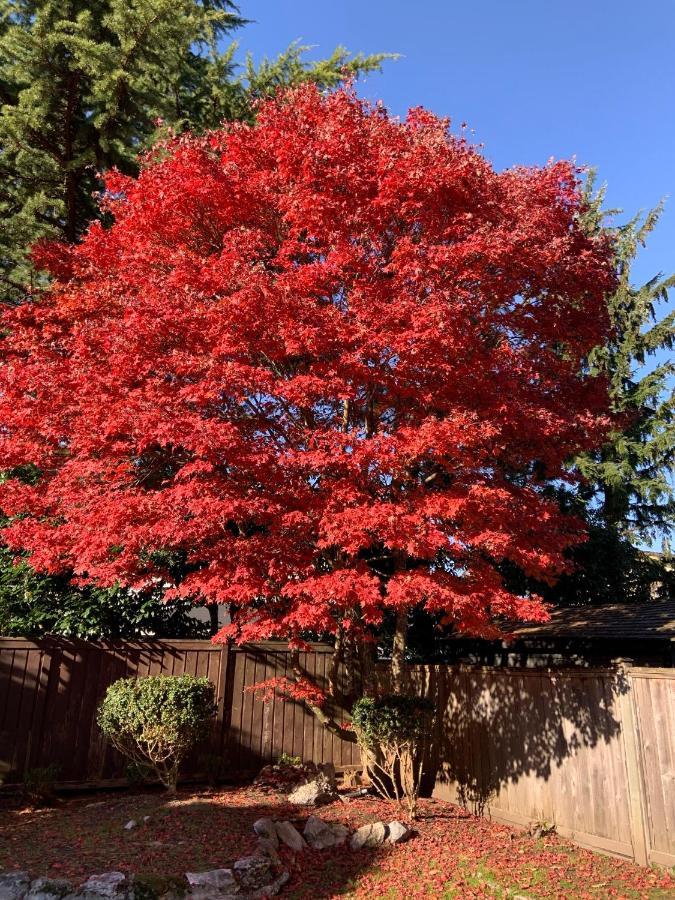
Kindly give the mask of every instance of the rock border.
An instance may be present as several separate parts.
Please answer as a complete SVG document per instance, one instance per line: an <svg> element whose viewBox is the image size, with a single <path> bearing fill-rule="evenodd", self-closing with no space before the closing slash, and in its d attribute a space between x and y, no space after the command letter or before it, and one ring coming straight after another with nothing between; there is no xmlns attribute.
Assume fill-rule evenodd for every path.
<svg viewBox="0 0 675 900"><path fill-rule="evenodd" d="M302 835L289 820L278 821L271 818L261 818L254 823L253 830L258 839L255 854L237 859L233 867L186 874L182 884L176 879L157 879L158 887L152 887L145 878L127 877L123 872L110 872L92 875L78 887L65 879L44 877L31 880L27 872L0 872L0 900L149 900L153 896L161 900L257 900L277 895L290 878L288 870L282 870L278 850L281 843L298 854L308 849L319 850L348 843L353 851L375 847L385 843L397 844L408 840L414 834L404 823L395 820L387 824L380 821L364 825L353 832L344 824L326 821L312 814L306 819Z"/></svg>

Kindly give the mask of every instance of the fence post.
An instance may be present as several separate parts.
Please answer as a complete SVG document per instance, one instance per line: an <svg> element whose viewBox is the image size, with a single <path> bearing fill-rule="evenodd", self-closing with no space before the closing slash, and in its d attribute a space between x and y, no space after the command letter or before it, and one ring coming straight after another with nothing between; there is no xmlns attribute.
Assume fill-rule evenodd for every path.
<svg viewBox="0 0 675 900"><path fill-rule="evenodd" d="M619 670L625 680L626 691L621 692L621 683L619 687L619 704L627 778L631 835L635 862L644 866L649 865L645 811L645 802L639 743L638 723L633 690L633 681L629 667L625 664L620 666Z"/></svg>
<svg viewBox="0 0 675 900"><path fill-rule="evenodd" d="M213 747L213 752L220 755L223 751L225 736L225 706L227 694L227 689L229 666L230 648L226 643L221 646L216 698L217 712L212 745Z"/></svg>

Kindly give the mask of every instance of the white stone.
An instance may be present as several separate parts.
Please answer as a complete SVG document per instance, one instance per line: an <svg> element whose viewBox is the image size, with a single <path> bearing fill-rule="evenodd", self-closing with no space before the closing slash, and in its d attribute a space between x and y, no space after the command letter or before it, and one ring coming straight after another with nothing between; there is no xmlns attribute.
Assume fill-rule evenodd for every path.
<svg viewBox="0 0 675 900"><path fill-rule="evenodd" d="M45 877L41 877L32 882L28 893L26 896L27 900L62 900L67 897L74 895L75 891L71 883L64 879L52 879Z"/></svg>
<svg viewBox="0 0 675 900"><path fill-rule="evenodd" d="M274 844L275 848L279 846L279 841L274 822L271 818L259 818L253 825L253 830L259 837L264 838L270 841Z"/></svg>
<svg viewBox="0 0 675 900"><path fill-rule="evenodd" d="M190 887L190 897L194 900L214 900L236 895L240 890L231 869L218 869L197 873L184 873Z"/></svg>
<svg viewBox="0 0 675 900"><path fill-rule="evenodd" d="M346 826L339 824L328 823L318 817L311 815L307 821L303 833L304 837L312 848L319 850L329 847L343 844L347 837L349 830Z"/></svg>
<svg viewBox="0 0 675 900"><path fill-rule="evenodd" d="M351 850L357 850L363 848L368 848L377 846L383 843L387 835L387 827L381 822L362 826L353 834L350 843Z"/></svg>
<svg viewBox="0 0 675 900"><path fill-rule="evenodd" d="M124 825L124 829L128 831L135 829L137 827L137 823L135 819L131 819Z"/></svg>
<svg viewBox="0 0 675 900"><path fill-rule="evenodd" d="M276 832L280 840L289 847L295 851L302 851L307 845L304 839L291 822L287 821L275 823Z"/></svg>
<svg viewBox="0 0 675 900"><path fill-rule="evenodd" d="M387 841L392 844L400 843L408 840L412 835L412 831L406 826L398 820L394 820L388 824L388 836Z"/></svg>
<svg viewBox="0 0 675 900"><path fill-rule="evenodd" d="M0 873L0 900L24 900L30 884L30 879L27 872L10 872Z"/></svg>
<svg viewBox="0 0 675 900"><path fill-rule="evenodd" d="M126 892L126 876L120 872L109 872L90 876L81 887L79 893L83 896L88 898L92 897L109 898L122 897Z"/></svg>
<svg viewBox="0 0 675 900"><path fill-rule="evenodd" d="M298 786L288 797L289 802L295 805L306 806L313 806L330 803L338 798L338 794L335 779L329 778L325 773L320 772L317 777L306 783Z"/></svg>

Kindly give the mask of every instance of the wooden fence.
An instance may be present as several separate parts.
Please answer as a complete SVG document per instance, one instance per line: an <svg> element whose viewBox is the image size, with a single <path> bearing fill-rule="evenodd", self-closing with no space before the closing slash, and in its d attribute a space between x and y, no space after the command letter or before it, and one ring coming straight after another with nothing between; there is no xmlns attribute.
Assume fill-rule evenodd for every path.
<svg viewBox="0 0 675 900"><path fill-rule="evenodd" d="M476 812L516 826L545 821L584 846L647 864L675 865L675 669L579 670L518 670L454 666L412 666L409 671L415 691L432 698L439 713L425 768L427 787L437 797L463 803ZM229 650L201 641L159 641L143 643L92 643L84 641L0 639L0 780L18 781L27 769L56 763L63 783L97 786L124 777L124 760L109 747L95 724L95 712L108 684L127 675L188 673L207 676L216 686L218 711L210 739L193 757L187 774L203 771L205 758L220 758L231 773L252 772L284 752L316 762L333 762L338 768L359 764L357 747L326 732L301 705L288 701L262 702L245 687L289 672L287 647L273 643ZM325 682L330 649L317 644L312 653L301 654L301 663L319 683Z"/></svg>
<svg viewBox="0 0 675 900"><path fill-rule="evenodd" d="M440 713L429 762L434 796L462 804L497 821L518 826L545 822L583 846L646 864L675 865L675 669L575 670L524 670L447 666L439 667L412 667L417 690L433 699Z"/></svg>
<svg viewBox="0 0 675 900"><path fill-rule="evenodd" d="M221 757L225 768L237 773L258 770L264 763L274 761L283 752L318 762L332 761L341 766L359 763L357 749L326 732L303 706L289 702L263 703L244 688L267 679L287 674L288 651L285 644L229 649L203 641L101 642L9 639L0 639L0 781L17 781L26 770L53 764L58 767L61 784L102 784L125 777L125 761L111 748L96 725L96 711L109 684L122 677L155 674L191 674L208 677L216 687L217 714L209 741L196 752L187 765L187 774L205 770L206 757ZM310 675L324 682L329 654L326 647L317 647L314 653L301 654L301 661Z"/></svg>

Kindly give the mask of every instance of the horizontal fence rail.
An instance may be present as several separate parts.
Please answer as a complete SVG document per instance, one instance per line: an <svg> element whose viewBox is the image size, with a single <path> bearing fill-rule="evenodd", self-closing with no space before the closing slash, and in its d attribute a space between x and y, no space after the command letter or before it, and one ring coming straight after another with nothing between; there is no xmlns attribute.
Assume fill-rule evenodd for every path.
<svg viewBox="0 0 675 900"><path fill-rule="evenodd" d="M545 822L583 846L647 864L675 865L675 669L522 670L443 665L409 667L411 690L433 700L437 713L432 741L424 764L426 789L436 797L461 803L479 814L517 826ZM358 748L327 731L302 704L277 698L265 703L248 688L263 681L293 674L286 644L268 643L229 648L202 641L94 642L53 639L0 639L0 781L20 782L27 770L55 764L60 783L93 787L126 778L125 761L107 742L96 725L96 712L108 686L118 678L154 674L207 676L216 688L217 713L210 736L187 763L186 776L202 774L216 762L224 774L250 774L285 753L318 763L333 762L338 769L360 764ZM319 644L299 658L309 677L325 687L332 648ZM338 720L348 711L336 709Z"/></svg>

